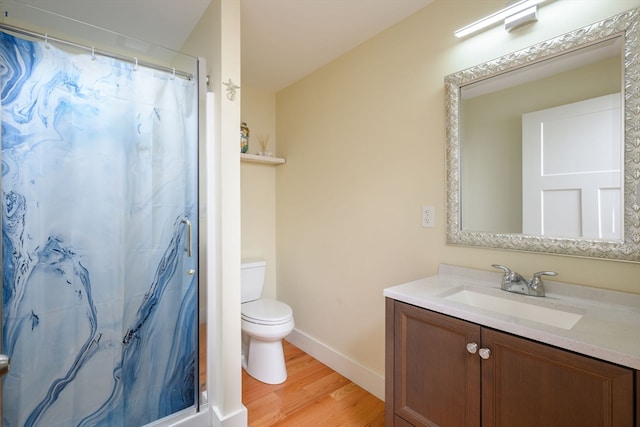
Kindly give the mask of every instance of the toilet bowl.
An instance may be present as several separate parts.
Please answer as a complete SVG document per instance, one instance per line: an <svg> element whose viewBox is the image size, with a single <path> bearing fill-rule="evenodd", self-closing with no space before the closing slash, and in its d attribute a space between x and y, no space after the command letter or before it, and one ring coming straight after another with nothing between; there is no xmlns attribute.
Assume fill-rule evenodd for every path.
<svg viewBox="0 0 640 427"><path fill-rule="evenodd" d="M248 374L262 382L270 384L278 384L286 381L287 375L282 344L282 339L292 332L294 328L294 321L291 308L285 303L272 299L260 298L264 281L264 273L266 269L266 262L262 260L243 260L242 266L241 283L242 300L241 311L242 346L242 365Z"/></svg>
<svg viewBox="0 0 640 427"><path fill-rule="evenodd" d="M268 299L261 299L242 304L242 312L241 325L243 337L243 366L247 373L260 381L270 384L277 384L285 382L287 375L282 345L282 339L291 333L294 328L294 321L291 308L287 305L279 301Z"/></svg>

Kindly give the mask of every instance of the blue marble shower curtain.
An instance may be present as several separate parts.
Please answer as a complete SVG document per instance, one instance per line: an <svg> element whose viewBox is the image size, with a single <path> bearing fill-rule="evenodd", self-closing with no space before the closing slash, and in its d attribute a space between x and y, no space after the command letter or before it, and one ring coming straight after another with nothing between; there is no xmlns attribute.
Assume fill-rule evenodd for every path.
<svg viewBox="0 0 640 427"><path fill-rule="evenodd" d="M196 404L197 293L197 262L197 89L195 83L161 72L90 54L72 54L44 42L32 42L0 32L0 66L2 133L2 351L11 357L11 368L3 383L4 427L41 426L139 426ZM187 219L192 222L192 257L187 254Z"/></svg>

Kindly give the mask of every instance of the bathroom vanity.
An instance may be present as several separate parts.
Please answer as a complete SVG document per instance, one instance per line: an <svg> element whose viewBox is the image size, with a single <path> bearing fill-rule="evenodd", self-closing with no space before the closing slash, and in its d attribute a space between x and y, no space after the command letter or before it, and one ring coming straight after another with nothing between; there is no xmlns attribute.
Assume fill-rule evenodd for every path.
<svg viewBox="0 0 640 427"><path fill-rule="evenodd" d="M640 155L640 99L637 81L640 65L636 52L640 35L640 9L634 9L445 77L447 187L446 228L447 244L640 262L640 176L637 172ZM386 426L543 427L640 427L640 295L583 287L544 280L544 289L518 275L504 280L501 273L442 265L437 275L386 289ZM585 151L580 132L587 128L572 119L581 114L572 112L559 121L557 111L572 111L587 100L589 105L609 95L615 123L609 128L625 130L619 134L607 131L608 138L596 138L615 166L590 168L577 154ZM596 171L615 171L615 186L594 184L594 192L587 188ZM615 187L610 209L599 203L588 206L586 194L601 194ZM536 111L546 118L551 107L554 125L541 127L529 113ZM581 75L596 68L606 71L600 79L582 80ZM546 179L563 175L572 184L552 185ZM589 115L590 124L598 128L608 121ZM615 232L608 235L597 223L607 222ZM594 218L593 232L582 218ZM514 294L500 288L521 290L529 295ZM615 211L615 219L602 214ZM561 94L558 88L575 88ZM589 83L598 80L601 88Z"/></svg>
<svg viewBox="0 0 640 427"><path fill-rule="evenodd" d="M442 265L438 275L385 289L386 311L386 426L516 426L520 427L535 426L601 426L640 427L640 342L640 295L544 281L546 297L536 297L513 294L500 289L501 273Z"/></svg>

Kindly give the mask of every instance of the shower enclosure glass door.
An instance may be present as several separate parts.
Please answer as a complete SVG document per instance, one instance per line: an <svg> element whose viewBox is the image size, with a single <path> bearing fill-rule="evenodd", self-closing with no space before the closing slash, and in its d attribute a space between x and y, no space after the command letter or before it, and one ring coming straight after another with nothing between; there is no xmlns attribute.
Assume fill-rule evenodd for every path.
<svg viewBox="0 0 640 427"><path fill-rule="evenodd" d="M70 52L46 40L34 41L0 32L0 81L2 129L2 352L11 358L11 368L3 380L3 426L140 426L197 405L197 235L197 80L94 54Z"/></svg>

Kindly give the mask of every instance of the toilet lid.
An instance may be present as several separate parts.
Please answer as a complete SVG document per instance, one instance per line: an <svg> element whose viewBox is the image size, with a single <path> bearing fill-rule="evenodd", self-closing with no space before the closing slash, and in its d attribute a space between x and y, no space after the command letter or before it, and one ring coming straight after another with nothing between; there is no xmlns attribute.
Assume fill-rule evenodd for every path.
<svg viewBox="0 0 640 427"><path fill-rule="evenodd" d="M288 322L292 317L292 309L286 304L280 301L269 299L260 299L253 301L241 304L241 313L244 320L254 323L261 324L280 324Z"/></svg>

